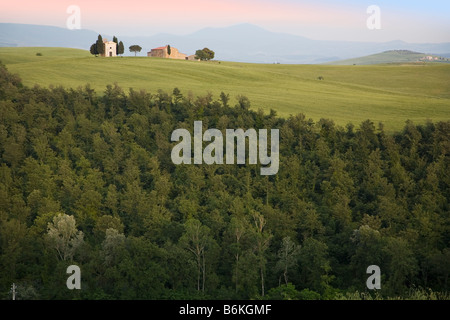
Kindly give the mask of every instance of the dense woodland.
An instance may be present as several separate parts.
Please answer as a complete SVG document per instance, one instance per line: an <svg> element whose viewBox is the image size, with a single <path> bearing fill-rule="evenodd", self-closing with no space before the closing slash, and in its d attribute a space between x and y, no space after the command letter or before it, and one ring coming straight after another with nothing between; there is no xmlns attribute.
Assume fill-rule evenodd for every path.
<svg viewBox="0 0 450 320"><path fill-rule="evenodd" d="M284 119L271 112L253 111L246 96L232 97L223 92L218 98L208 94L198 97L175 88L172 93L139 91L108 85L102 94L89 88L24 87L19 78L0 66L0 299L11 299L10 285L16 283L16 299L336 299L350 297L409 298L419 292L429 298L448 299L450 266L450 225L449 208L450 186L450 121L417 125L406 120L402 132L390 133L370 121L340 127L328 118L315 122L300 114ZM203 121L204 128L280 129L280 170L275 176L260 176L259 165L173 165L170 151L176 143L170 141L172 130L186 127L191 133L195 120ZM81 268L82 290L68 290L66 268L73 263ZM381 269L381 291L369 291L366 286L368 265L378 265Z"/></svg>

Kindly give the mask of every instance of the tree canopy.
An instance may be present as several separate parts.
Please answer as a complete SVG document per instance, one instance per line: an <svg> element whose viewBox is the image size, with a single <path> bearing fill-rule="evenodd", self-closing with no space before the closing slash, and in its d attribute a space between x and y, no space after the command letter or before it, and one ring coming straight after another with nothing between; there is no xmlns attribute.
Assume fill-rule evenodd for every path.
<svg viewBox="0 0 450 320"><path fill-rule="evenodd" d="M203 61L206 60L210 60L214 59L215 54L214 51L211 50L207 48L203 48L205 49L198 50L196 51L195 56L196 59L199 59Z"/></svg>
<svg viewBox="0 0 450 320"><path fill-rule="evenodd" d="M140 52L142 49L143 48L138 45L133 45L129 47L129 51L132 52L134 52L135 53L135 57L137 52Z"/></svg>
<svg viewBox="0 0 450 320"><path fill-rule="evenodd" d="M176 88L171 92L128 89L127 93L117 85L108 85L103 92L96 92L88 85L78 88L25 86L0 64L0 289L0 297L8 300L11 283L17 283L19 297L30 299L262 299L340 299L360 297L359 292L366 292L367 266L379 265L382 275L380 296L402 298L422 296L430 298L448 298L449 278L450 121L417 124L407 121L401 132L389 133L369 120L356 125L338 126L331 119L311 120L301 113L284 118L250 108L250 100L225 94L194 97ZM171 160L171 134L177 127L192 130L194 121L200 119L206 127L222 130L229 128L278 128L280 132L280 169L276 176L261 176L255 165L174 165ZM82 269L83 290L66 290L66 267L73 263Z"/></svg>

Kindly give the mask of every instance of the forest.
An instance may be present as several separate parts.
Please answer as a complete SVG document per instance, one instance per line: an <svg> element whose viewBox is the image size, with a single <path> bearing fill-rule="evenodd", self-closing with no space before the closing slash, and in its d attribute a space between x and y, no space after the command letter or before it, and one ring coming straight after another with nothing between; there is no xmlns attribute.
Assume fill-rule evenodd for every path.
<svg viewBox="0 0 450 320"><path fill-rule="evenodd" d="M367 121L342 127L325 118L316 122L301 113L286 118L256 110L243 94L233 106L229 94L197 96L174 87L172 92L124 89L114 84L106 86L104 92L95 92L88 84L78 88L24 86L19 78L0 64L0 299L11 299L11 284L16 284L16 299L162 299L405 299L412 298L449 299L450 249L450 120L415 124L407 120L401 132L385 132L382 123ZM171 159L171 132L182 127L192 132L194 121L202 121L205 128L280 129L279 173L268 176L260 175L260 165L175 165ZM375 264L381 269L381 290L367 290L367 268ZM78 265L81 271L81 290L69 290L66 285L69 265Z"/></svg>

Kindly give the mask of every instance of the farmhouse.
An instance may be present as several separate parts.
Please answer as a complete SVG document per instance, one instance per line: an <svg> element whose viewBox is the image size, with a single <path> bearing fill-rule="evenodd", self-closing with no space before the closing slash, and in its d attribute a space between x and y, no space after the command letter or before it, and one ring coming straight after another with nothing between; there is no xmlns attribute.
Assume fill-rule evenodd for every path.
<svg viewBox="0 0 450 320"><path fill-rule="evenodd" d="M194 54L192 55L190 55L186 57L186 60L193 61L200 61L200 59L196 58L196 55Z"/></svg>
<svg viewBox="0 0 450 320"><path fill-rule="evenodd" d="M165 46L152 49L147 54L148 57L156 57L172 59L176 59L187 60L187 55L183 53L180 53L179 50L173 47L170 48L170 56L168 51L168 47L167 45Z"/></svg>
<svg viewBox="0 0 450 320"><path fill-rule="evenodd" d="M117 52L117 45L115 42L111 41L109 41L105 38L104 40L103 38L104 49L104 53L100 55L103 57L115 57Z"/></svg>

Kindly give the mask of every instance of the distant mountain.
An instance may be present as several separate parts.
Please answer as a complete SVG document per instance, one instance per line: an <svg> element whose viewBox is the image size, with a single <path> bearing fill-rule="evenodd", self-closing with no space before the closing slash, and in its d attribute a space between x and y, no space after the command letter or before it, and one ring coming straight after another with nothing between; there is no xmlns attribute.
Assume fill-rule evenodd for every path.
<svg viewBox="0 0 450 320"><path fill-rule="evenodd" d="M169 34L160 34L137 37L116 36L124 43L127 55L131 55L128 51L129 45L139 44L143 49L140 55L144 55L153 48L168 44L187 54L194 54L196 50L207 47L215 51L217 60L262 63L270 63L297 64L306 63L311 64L322 63L365 56L394 49L407 50L437 54L450 53L450 43L430 44L412 44L401 41L394 41L382 43L337 41L321 41L284 33L271 32L255 25L247 24L241 24L223 28L206 28L188 35L181 36ZM0 46L49 46L79 48L88 50L91 44L97 39L98 33L90 30L70 30L63 28L49 26L0 23ZM104 38L112 39L112 35L101 34Z"/></svg>
<svg viewBox="0 0 450 320"><path fill-rule="evenodd" d="M408 50L391 50L380 53L356 58L342 60L326 63L332 65L367 65L389 63L411 63L422 62L445 63L450 63L450 59L442 55L425 54Z"/></svg>
<svg viewBox="0 0 450 320"><path fill-rule="evenodd" d="M90 30L71 30L64 28L51 26L35 25L22 24L0 23L0 46L6 47L4 46L35 47L68 47L89 50L90 46L98 38L98 33Z"/></svg>

